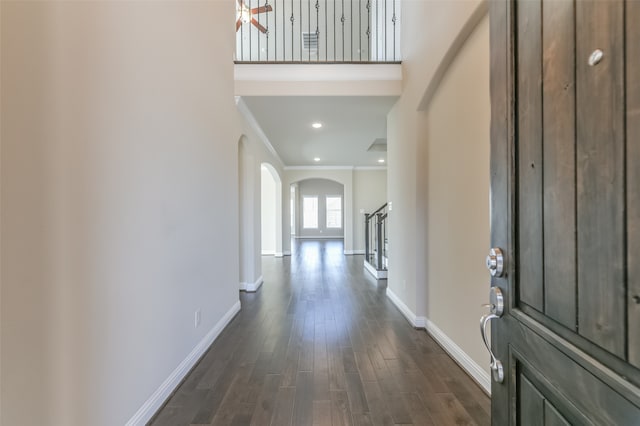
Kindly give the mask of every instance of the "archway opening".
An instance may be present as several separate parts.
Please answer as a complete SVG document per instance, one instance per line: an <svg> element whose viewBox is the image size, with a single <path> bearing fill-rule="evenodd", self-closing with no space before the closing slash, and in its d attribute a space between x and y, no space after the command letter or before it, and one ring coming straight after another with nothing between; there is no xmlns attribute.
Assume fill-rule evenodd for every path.
<svg viewBox="0 0 640 426"><path fill-rule="evenodd" d="M296 182L291 185L291 194L293 198L291 203L292 217L291 225L292 229L291 234L300 239L345 239L345 193L343 184L329 179L319 178L311 178Z"/></svg>
<svg viewBox="0 0 640 426"><path fill-rule="evenodd" d="M282 246L282 181L276 169L270 163L261 163L261 204L260 215L261 225L261 251L262 255L272 255L279 257L283 257Z"/></svg>

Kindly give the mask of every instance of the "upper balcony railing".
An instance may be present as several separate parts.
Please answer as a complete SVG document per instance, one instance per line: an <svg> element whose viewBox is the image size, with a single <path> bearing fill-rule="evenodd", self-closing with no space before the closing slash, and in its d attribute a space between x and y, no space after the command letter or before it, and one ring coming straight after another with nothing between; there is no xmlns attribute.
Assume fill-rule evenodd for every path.
<svg viewBox="0 0 640 426"><path fill-rule="evenodd" d="M236 0L236 63L395 63L400 62L400 0Z"/></svg>

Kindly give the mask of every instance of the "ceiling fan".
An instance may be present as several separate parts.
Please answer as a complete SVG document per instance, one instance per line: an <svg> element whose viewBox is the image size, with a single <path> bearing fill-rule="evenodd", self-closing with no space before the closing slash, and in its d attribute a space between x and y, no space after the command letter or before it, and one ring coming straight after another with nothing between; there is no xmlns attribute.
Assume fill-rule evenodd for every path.
<svg viewBox="0 0 640 426"><path fill-rule="evenodd" d="M267 5L254 8L249 8L244 2L244 0L237 0L238 6L237 11L236 32L239 30L243 23L247 23L251 22L260 32L265 33L267 32L267 29L258 22L253 16L259 14L269 12L273 10L271 5Z"/></svg>

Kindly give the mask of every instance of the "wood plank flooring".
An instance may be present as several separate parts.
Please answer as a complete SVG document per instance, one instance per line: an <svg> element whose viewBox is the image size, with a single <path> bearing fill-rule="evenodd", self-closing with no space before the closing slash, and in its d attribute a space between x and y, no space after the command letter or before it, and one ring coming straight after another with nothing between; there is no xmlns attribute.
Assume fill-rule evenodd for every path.
<svg viewBox="0 0 640 426"><path fill-rule="evenodd" d="M363 271L363 256L344 256L342 242L337 240L305 240L294 244L292 256L279 259L263 257L264 286L256 293L240 293L242 310L220 336L150 424L155 426L210 425L302 426L307 425L490 425L490 400L480 389L423 330L414 330L384 294L386 281L376 281Z"/></svg>

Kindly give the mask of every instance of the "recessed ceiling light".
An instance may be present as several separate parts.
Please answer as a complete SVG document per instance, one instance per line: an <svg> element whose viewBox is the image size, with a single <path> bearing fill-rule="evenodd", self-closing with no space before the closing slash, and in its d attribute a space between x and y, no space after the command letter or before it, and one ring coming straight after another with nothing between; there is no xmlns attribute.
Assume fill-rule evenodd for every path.
<svg viewBox="0 0 640 426"><path fill-rule="evenodd" d="M315 157L314 160L315 162L319 162L320 160L320 158L319 157Z"/></svg>
<svg viewBox="0 0 640 426"><path fill-rule="evenodd" d="M322 127L323 126L322 123L318 122L316 122L312 124L312 127L316 129L318 129Z"/></svg>
<svg viewBox="0 0 640 426"><path fill-rule="evenodd" d="M386 161L384 159L380 159L379 158L378 163L383 163Z"/></svg>

